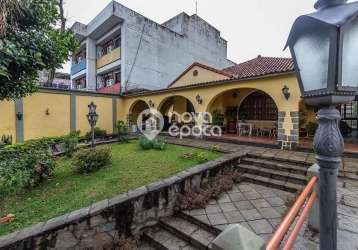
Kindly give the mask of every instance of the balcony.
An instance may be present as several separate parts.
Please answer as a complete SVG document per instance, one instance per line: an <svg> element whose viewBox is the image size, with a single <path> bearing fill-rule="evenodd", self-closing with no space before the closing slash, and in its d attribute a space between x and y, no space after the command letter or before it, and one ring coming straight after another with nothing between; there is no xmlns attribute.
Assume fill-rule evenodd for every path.
<svg viewBox="0 0 358 250"><path fill-rule="evenodd" d="M98 69L115 61L121 58L121 48L116 48L109 53L97 59L97 64L96 62L97 69Z"/></svg>
<svg viewBox="0 0 358 250"><path fill-rule="evenodd" d="M71 75L74 75L79 72L85 69L86 69L86 60L84 59L82 60L78 63L76 64L72 64L71 71Z"/></svg>

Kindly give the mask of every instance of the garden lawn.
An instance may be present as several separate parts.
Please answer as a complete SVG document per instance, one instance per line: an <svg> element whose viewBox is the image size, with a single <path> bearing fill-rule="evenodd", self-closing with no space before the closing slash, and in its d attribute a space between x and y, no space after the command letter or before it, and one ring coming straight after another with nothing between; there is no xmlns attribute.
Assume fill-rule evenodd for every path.
<svg viewBox="0 0 358 250"><path fill-rule="evenodd" d="M0 202L0 216L10 213L15 214L15 221L0 225L0 236L30 225L35 224L86 206L101 200L113 197L127 191L173 175L179 172L198 164L195 159L186 159L181 156L185 153L192 152L204 152L210 160L220 157L220 153L180 146L172 145L167 145L166 151L151 150L145 151L139 148L137 141L131 141L130 143L124 144L114 144L110 145L112 152L112 164L109 166L94 173L88 174L76 174L71 167L71 159L63 157L58 160L54 175L51 179L40 186L25 194L10 196Z"/></svg>

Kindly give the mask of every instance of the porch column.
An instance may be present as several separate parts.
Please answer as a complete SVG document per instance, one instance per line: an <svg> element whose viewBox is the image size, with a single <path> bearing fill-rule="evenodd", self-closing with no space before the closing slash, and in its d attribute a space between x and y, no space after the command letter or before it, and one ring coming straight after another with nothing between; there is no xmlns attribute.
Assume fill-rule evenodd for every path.
<svg viewBox="0 0 358 250"><path fill-rule="evenodd" d="M279 111L278 114L278 133L277 137L281 148L284 149L293 149L298 146L299 136L299 112L297 111L292 111L289 113L285 111Z"/></svg>

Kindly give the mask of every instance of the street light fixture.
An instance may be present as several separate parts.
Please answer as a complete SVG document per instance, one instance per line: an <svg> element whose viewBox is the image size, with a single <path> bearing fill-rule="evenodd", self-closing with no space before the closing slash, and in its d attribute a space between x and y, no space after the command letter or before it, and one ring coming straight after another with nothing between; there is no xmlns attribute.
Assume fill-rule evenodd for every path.
<svg viewBox="0 0 358 250"><path fill-rule="evenodd" d="M89 110L89 113L87 115L87 119L91 127L91 147L94 148L95 146L95 138L94 129L98 120L99 115L96 113L96 109L97 107L92 101L88 106Z"/></svg>
<svg viewBox="0 0 358 250"><path fill-rule="evenodd" d="M315 5L317 11L311 14L300 16L295 22L290 33L286 47L289 47L293 58L302 96L307 104L320 108L317 118L319 126L315 135L313 144L320 170L320 249L328 250L337 249L337 216L336 193L337 171L341 163L341 159L344 149L344 141L338 126L341 116L335 105L352 102L358 90L358 61L357 57L358 51L358 2L349 3L345 0L319 0Z"/></svg>

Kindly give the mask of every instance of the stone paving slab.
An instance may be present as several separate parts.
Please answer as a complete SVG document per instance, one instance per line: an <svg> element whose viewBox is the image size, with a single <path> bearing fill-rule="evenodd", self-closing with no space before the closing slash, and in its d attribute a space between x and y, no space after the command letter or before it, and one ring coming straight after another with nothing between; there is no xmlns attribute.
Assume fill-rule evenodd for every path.
<svg viewBox="0 0 358 250"><path fill-rule="evenodd" d="M188 214L191 215L202 222L215 227L223 231L228 225L237 223L241 224L257 234L265 236L267 239L273 232L275 227L281 220L282 216L286 211L285 200L289 200L293 197L292 193L274 189L274 188L265 187L255 184L243 182L235 185L232 190L224 193L215 201L211 201L206 207L205 209L198 209L190 211L184 211Z"/></svg>
<svg viewBox="0 0 358 250"><path fill-rule="evenodd" d="M224 212L219 205L220 212L217 209L215 223L220 222L224 222L214 226L223 231L230 223L238 223L257 233L266 240L269 240L274 230L281 221L282 216L284 216L288 209L286 203L288 199L292 199L292 194L284 191L249 183L242 183L235 186L231 191L227 192L221 200L227 203L233 203L237 210L228 212ZM358 249L358 230L356 229L358 224L358 181L354 180L339 178L337 189L338 213L339 224L338 233L338 249L343 250ZM234 144L191 139L178 140L168 138L181 145L194 145L197 147L208 148L215 144L220 150L227 152L239 152L255 154L260 154L263 156L278 157L282 159L288 159L299 161L304 161L308 164L312 164L316 162L314 154L301 152ZM311 232L305 224L295 244L294 249L319 249L319 235ZM344 167L344 171L357 180L358 174L358 159L355 158L343 157ZM210 223L207 212L200 215L194 216L205 223ZM222 204L218 201L211 201L211 205ZM264 209L266 205L261 199L264 199L270 206ZM262 218L257 219L256 212L260 214ZM268 234L270 228L268 225L272 227L273 231ZM233 206L225 205L226 209ZM228 201L227 196L232 201ZM223 214L219 217L217 214ZM224 217L228 223L225 223ZM279 213L280 217L277 217Z"/></svg>
<svg viewBox="0 0 358 250"><path fill-rule="evenodd" d="M276 156L283 159L288 159L302 161L306 162L308 164L312 164L316 163L315 154L306 152L294 151L277 149L254 146L243 145L230 143L208 141L204 140L196 139L180 139L171 137L167 137L168 142L181 145L188 146L192 146L200 148L209 148L215 144L219 150L226 152L239 152L252 153L259 154L263 156L274 157ZM353 174L353 176L358 179L358 158L343 157L344 169L347 173Z"/></svg>

